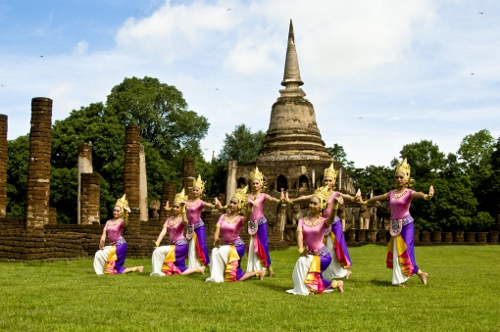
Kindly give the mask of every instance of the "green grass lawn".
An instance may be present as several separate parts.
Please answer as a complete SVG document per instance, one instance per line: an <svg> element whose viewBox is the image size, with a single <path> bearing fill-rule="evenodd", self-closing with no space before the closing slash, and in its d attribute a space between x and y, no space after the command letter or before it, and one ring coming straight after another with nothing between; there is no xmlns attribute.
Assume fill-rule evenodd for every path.
<svg viewBox="0 0 500 332"><path fill-rule="evenodd" d="M285 290L293 288L291 276L297 256L296 248L271 253L276 276L260 281L254 279L239 283L204 283L209 273L186 276L150 277L151 260L127 259L126 266L145 265L145 273L111 276L96 276L90 259L55 262L0 263L0 331L7 331L188 331L332 331L336 330L367 331L500 331L500 246L440 246L416 248L417 261L421 269L429 273L428 286L422 285L418 276L412 276L405 289L391 285L391 270L385 268L386 247L371 245L349 249L354 264L352 278L345 282L345 293L336 292L321 295L297 296L286 294Z"/></svg>

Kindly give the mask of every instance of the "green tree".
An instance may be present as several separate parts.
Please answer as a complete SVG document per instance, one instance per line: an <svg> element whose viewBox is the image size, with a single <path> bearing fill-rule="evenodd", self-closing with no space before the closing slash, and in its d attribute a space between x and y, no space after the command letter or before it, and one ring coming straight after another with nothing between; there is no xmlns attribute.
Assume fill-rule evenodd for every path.
<svg viewBox="0 0 500 332"><path fill-rule="evenodd" d="M359 188L363 194L368 194L373 190L374 195L380 195L386 193L394 187L394 171L390 168L382 166L377 166L371 165L364 168L358 168L354 169L351 173L351 177L352 177L356 188Z"/></svg>
<svg viewBox="0 0 500 332"><path fill-rule="evenodd" d="M438 146L427 140L422 140L419 142L405 145L400 152L401 156L401 159L406 158L411 166L411 176L417 179L425 179L437 176L438 172L442 171L446 165L445 155L440 151Z"/></svg>
<svg viewBox="0 0 500 332"><path fill-rule="evenodd" d="M259 149L261 149L265 139L265 133L261 130L253 133L250 127L247 127L244 123L236 126L232 133L225 135L224 143L218 158L222 162L226 162L231 159L238 160L238 164L244 164L249 162L258 156Z"/></svg>
<svg viewBox="0 0 500 332"><path fill-rule="evenodd" d="M7 208L6 210L7 216L25 216L26 190L28 175L29 149L29 134L26 135L20 136L13 140L8 141L7 182Z"/></svg>
<svg viewBox="0 0 500 332"><path fill-rule="evenodd" d="M350 176L354 171L355 167L354 166L354 162L348 160L346 152L345 152L343 147L335 143L333 147L329 147L327 148L329 155L333 158L338 162L341 163L344 168L348 173Z"/></svg>
<svg viewBox="0 0 500 332"><path fill-rule="evenodd" d="M134 77L125 78L123 82L114 87L107 99L107 109L116 116L122 125L139 125L141 129L141 137L151 143L151 147L157 150L163 158L173 158L182 148L200 154L199 141L204 138L209 128L209 124L206 118L188 110L186 102L183 98L182 93L173 86L161 83L156 78L146 77L142 79Z"/></svg>
<svg viewBox="0 0 500 332"><path fill-rule="evenodd" d="M492 152L494 151L495 141L488 130L484 129L471 135L467 135L462 141L459 149L457 153L464 169L472 175L480 169L489 166Z"/></svg>

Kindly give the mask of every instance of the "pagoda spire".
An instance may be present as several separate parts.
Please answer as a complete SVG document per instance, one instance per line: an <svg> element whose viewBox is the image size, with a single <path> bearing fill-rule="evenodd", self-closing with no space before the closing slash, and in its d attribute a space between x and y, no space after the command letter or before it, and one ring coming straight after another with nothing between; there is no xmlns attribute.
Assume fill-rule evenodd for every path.
<svg viewBox="0 0 500 332"><path fill-rule="evenodd" d="M288 36L288 44L287 46L285 63L283 81L282 79L281 85L285 86L285 90L280 90L281 97L301 96L305 96L305 93L298 87L305 83L301 80L299 67L297 54L296 50L292 20L290 19L289 31Z"/></svg>

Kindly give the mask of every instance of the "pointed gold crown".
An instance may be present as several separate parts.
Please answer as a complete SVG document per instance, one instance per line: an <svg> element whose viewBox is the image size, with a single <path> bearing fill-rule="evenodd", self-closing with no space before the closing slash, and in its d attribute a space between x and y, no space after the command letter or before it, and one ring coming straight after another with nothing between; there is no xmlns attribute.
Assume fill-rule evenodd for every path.
<svg viewBox="0 0 500 332"><path fill-rule="evenodd" d="M205 187L205 182L207 181L202 181L201 176L202 175L198 175L198 176L197 180L194 181L193 186L194 187L198 187L200 190L200 196L203 192Z"/></svg>
<svg viewBox="0 0 500 332"><path fill-rule="evenodd" d="M122 214L124 220L126 221L127 219L128 213L126 209L124 208L129 206L128 200L126 198L126 194L125 194L115 202L115 207L120 207Z"/></svg>
<svg viewBox="0 0 500 332"><path fill-rule="evenodd" d="M176 194L174 199L174 203L181 203L187 201L188 198L186 194L184 188L181 192Z"/></svg>
<svg viewBox="0 0 500 332"><path fill-rule="evenodd" d="M319 187L319 188L315 190L312 196L315 197L319 198L320 202L320 206L321 210L324 210L326 207L326 205L330 196L327 185L322 187Z"/></svg>
<svg viewBox="0 0 500 332"><path fill-rule="evenodd" d="M238 207L239 213L243 213L245 210L247 204L248 196L248 186L243 187L245 188L241 188L237 189L233 195L233 197L238 199Z"/></svg>
<svg viewBox="0 0 500 332"><path fill-rule="evenodd" d="M264 181L264 177L263 173L259 171L258 167L256 167L255 170L250 172L250 176L252 180L252 181L256 179L260 180L262 184Z"/></svg>
<svg viewBox="0 0 500 332"><path fill-rule="evenodd" d="M330 167L325 169L324 172L324 177L331 177L333 179L333 183L335 184L336 178L338 174L338 171L335 171L333 163L331 163Z"/></svg>
<svg viewBox="0 0 500 332"><path fill-rule="evenodd" d="M404 158L403 162L397 165L395 172L403 172L405 178L407 182L410 182L410 174L411 168L409 164L407 162L407 158Z"/></svg>

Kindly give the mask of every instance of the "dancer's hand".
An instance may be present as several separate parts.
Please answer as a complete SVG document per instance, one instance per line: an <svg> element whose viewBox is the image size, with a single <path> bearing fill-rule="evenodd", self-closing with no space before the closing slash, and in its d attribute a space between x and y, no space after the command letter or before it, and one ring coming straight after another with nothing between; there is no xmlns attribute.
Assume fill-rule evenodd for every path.
<svg viewBox="0 0 500 332"><path fill-rule="evenodd" d="M338 201L339 204L344 204L344 201L342 197L340 196L338 196L334 198L336 199L334 200Z"/></svg>
<svg viewBox="0 0 500 332"><path fill-rule="evenodd" d="M429 189L429 193L428 195L431 199L434 195L434 189L432 185L431 185Z"/></svg>
<svg viewBox="0 0 500 332"><path fill-rule="evenodd" d="M164 208L165 210L170 211L169 205L169 201L166 201Z"/></svg>
<svg viewBox="0 0 500 332"><path fill-rule="evenodd" d="M221 244L221 240L220 239L216 239L214 243L214 247L219 248L220 248Z"/></svg>

